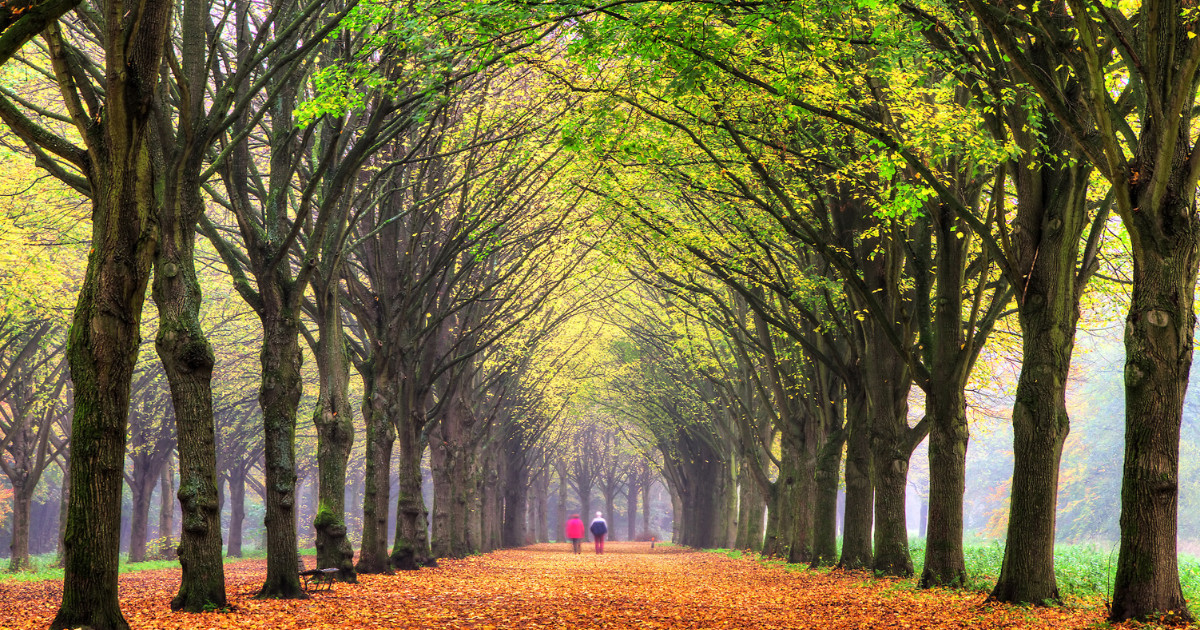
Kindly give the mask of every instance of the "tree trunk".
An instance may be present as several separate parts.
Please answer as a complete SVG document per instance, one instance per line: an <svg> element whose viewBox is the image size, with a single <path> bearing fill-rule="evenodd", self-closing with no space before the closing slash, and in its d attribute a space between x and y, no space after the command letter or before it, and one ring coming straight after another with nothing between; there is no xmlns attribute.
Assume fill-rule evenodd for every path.
<svg viewBox="0 0 1200 630"><path fill-rule="evenodd" d="M696 548L724 548L733 543L733 517L735 513L736 488L729 462L722 459L714 452L709 451L707 458L698 458L683 465L688 472L681 477L688 479L687 485L679 489L681 513L676 513L680 535L677 539L680 544Z"/></svg>
<svg viewBox="0 0 1200 630"><path fill-rule="evenodd" d="M434 564L429 550L426 532L426 510L421 488L421 463L423 447L418 437L424 422L425 404L410 392L402 399L410 401L398 418L396 429L399 457L398 473L399 481L395 538L390 558L392 567L402 570L414 570ZM408 387L402 384L401 389Z"/></svg>
<svg viewBox="0 0 1200 630"><path fill-rule="evenodd" d="M797 452L798 459L797 482L792 489L794 513L792 517L789 545L788 563L807 564L813 560L813 544L815 496L815 459L808 454L808 445L803 445ZM805 423L814 421L811 417L805 419Z"/></svg>
<svg viewBox="0 0 1200 630"><path fill-rule="evenodd" d="M963 320L963 287L966 277L968 238L960 238L968 226L942 203L928 215L937 246L935 263L937 267L934 301L937 305L929 329L930 337L922 337L921 342L929 345L926 352L929 380L926 386L926 415L930 428L928 449L930 465L930 503L925 562L919 582L920 587L946 586L957 587L965 583L966 577L963 547L963 521L966 461L969 438L964 391L970 372L973 339L969 339Z"/></svg>
<svg viewBox="0 0 1200 630"><path fill-rule="evenodd" d="M628 540L633 541L638 539L636 531L636 521L638 502L638 490L637 483L634 479L635 473L630 475L630 479L627 488L627 506L626 523Z"/></svg>
<svg viewBox="0 0 1200 630"><path fill-rule="evenodd" d="M558 477L557 495L556 518L555 529L557 540L561 542L566 542L565 526L567 518L567 512L568 484L562 470L560 470Z"/></svg>
<svg viewBox="0 0 1200 630"><path fill-rule="evenodd" d="M549 542L548 527L548 504L549 482L549 469L543 469L536 478L533 484L534 495L532 503L534 507L532 527L535 542L542 543Z"/></svg>
<svg viewBox="0 0 1200 630"><path fill-rule="evenodd" d="M486 552L491 550L485 539L485 528L484 523L486 516L488 499L486 495L485 480L488 474L488 467L485 463L478 473L471 476L474 490L472 503L468 516L468 536L479 552ZM482 458L486 457L486 454L476 456Z"/></svg>
<svg viewBox="0 0 1200 630"><path fill-rule="evenodd" d="M174 478L170 457L161 469L159 485L160 489L160 498L157 549L155 549L155 554L159 559L168 560L176 558L178 554L174 541L174 503L176 496Z"/></svg>
<svg viewBox="0 0 1200 630"><path fill-rule="evenodd" d="M451 444L440 437L431 437L430 448L434 485L434 508L432 520L431 544L434 558L463 558L475 552L468 513L476 502L474 495L476 483L471 472L471 451Z"/></svg>
<svg viewBox="0 0 1200 630"><path fill-rule="evenodd" d="M786 558L788 551L785 539L781 532L785 524L783 523L784 513L789 512L783 493L787 491L785 487L787 476L786 470L781 469L778 478L770 487L767 499L767 513L762 554L769 557Z"/></svg>
<svg viewBox="0 0 1200 630"><path fill-rule="evenodd" d="M585 524L589 523L593 516L591 508L591 485L579 488L580 515ZM591 541L590 531L585 528L585 541Z"/></svg>
<svg viewBox="0 0 1200 630"><path fill-rule="evenodd" d="M926 560L919 583L921 587L942 586L961 586L966 578L963 544L963 522L966 452L969 435L965 412L965 397L963 389L956 379L935 377L927 395L927 409L933 420L929 439L930 503L926 544Z"/></svg>
<svg viewBox="0 0 1200 630"><path fill-rule="evenodd" d="M875 497L873 571L887 575L910 577L913 573L913 564L909 553L906 517L907 467L915 444L908 425L908 397L911 384L907 363L884 341L884 332L875 330L868 339L864 372L870 419L871 457Z"/></svg>
<svg viewBox="0 0 1200 630"><path fill-rule="evenodd" d="M503 519L503 498L499 486L500 472L496 469L502 464L496 460L495 455L488 455L488 464L483 467L483 474L480 480L481 509L480 514L480 552L486 552L501 548L501 527Z"/></svg>
<svg viewBox="0 0 1200 630"><path fill-rule="evenodd" d="M11 544L10 549L11 553L9 567L9 571L14 573L30 568L29 546L30 538L30 511L32 503L32 489L24 486L19 487L14 483L12 498L12 514L13 524Z"/></svg>
<svg viewBox="0 0 1200 630"><path fill-rule="evenodd" d="M507 548L518 547L524 544L527 530L526 516L528 499L527 466L518 465L512 461L515 457L510 454L505 470L505 474L503 490L504 506L504 518L501 545Z"/></svg>
<svg viewBox="0 0 1200 630"><path fill-rule="evenodd" d="M672 541L678 544L682 544L683 505L678 493L672 488L670 492L672 511L672 518L671 522L672 528Z"/></svg>
<svg viewBox="0 0 1200 630"><path fill-rule="evenodd" d="M62 605L51 626L58 629L84 626L101 630L129 628L118 604L117 579L121 515L121 494L130 386L140 340L139 325L155 240L151 235L153 207L145 186L154 179L141 137L124 137L138 164L125 175L132 181L105 181L100 173L92 174L93 189L106 192L95 195L94 209L93 248L71 329L68 353L74 387L75 408L72 429L71 487L64 555L65 578Z"/></svg>
<svg viewBox="0 0 1200 630"><path fill-rule="evenodd" d="M431 553L436 558L452 558L453 524L450 517L452 497L450 474L446 442L442 434L450 419L444 416L443 419L430 435L430 461L433 478L434 495L430 527Z"/></svg>
<svg viewBox="0 0 1200 630"><path fill-rule="evenodd" d="M881 440L874 453L875 487L875 512L873 569L880 574L907 577L913 576L913 564L909 553L906 517L906 497L908 464L907 457L902 457L904 450Z"/></svg>
<svg viewBox="0 0 1200 630"><path fill-rule="evenodd" d="M1069 160L1064 168L1042 161L1038 169L1023 161L1016 165L1018 212L1012 240L1022 269L1030 269L1017 303L1023 343L1022 366L1013 407L1014 463L1006 544L1000 575L991 597L997 601L1041 604L1060 601L1054 569L1054 553L1058 479L1062 450L1070 425L1064 398L1079 314L1079 296L1083 281L1076 277L1080 238L1087 220L1086 197L1089 169L1084 161ZM1048 131L1059 146L1070 142L1056 126Z"/></svg>
<svg viewBox="0 0 1200 630"><path fill-rule="evenodd" d="M1183 408L1192 358L1195 321L1194 303L1200 234L1193 195L1168 197L1164 208L1144 207L1151 214L1183 223L1159 244L1150 240L1148 227L1134 239L1134 283L1125 333L1126 434L1121 499L1121 537L1110 619L1120 621L1173 611L1172 619L1191 620L1179 581L1177 554L1179 444Z"/></svg>
<svg viewBox="0 0 1200 630"><path fill-rule="evenodd" d="M642 495L642 532L646 535L653 535L651 527L651 504L650 500L651 496L652 483L650 475L650 468L648 464L644 470L643 481L641 485Z"/></svg>
<svg viewBox="0 0 1200 630"><path fill-rule="evenodd" d="M841 466L841 459L844 442L844 432L839 430L827 437L818 454L816 469L816 492L814 512L812 566L827 566L837 563L837 526L838 514L837 503L839 479L838 473Z"/></svg>
<svg viewBox="0 0 1200 630"><path fill-rule="evenodd" d="M842 551L838 565L843 568L852 569L870 568L873 564L872 543L872 531L874 496L872 458L869 441L870 422L866 414L865 396L853 396L854 388L847 384L847 390L852 394L846 420L847 442L847 458L845 472L845 495Z"/></svg>
<svg viewBox="0 0 1200 630"><path fill-rule="evenodd" d="M615 492L610 492L606 491L604 494L605 508L604 516L606 520L611 522L609 533L606 536L606 541L614 541L618 540L616 533Z"/></svg>
<svg viewBox="0 0 1200 630"><path fill-rule="evenodd" d="M319 334L316 356L320 381L319 398L313 416L317 432L318 452L318 503L314 526L316 534L317 566L321 568L338 568L337 578L346 582L357 583L354 567L354 553L349 541L345 516L346 473L354 436L352 412L348 399L349 381L349 361L346 351L338 292L340 275L326 270L332 277L324 277L314 280L313 287L317 297L317 315Z"/></svg>
<svg viewBox="0 0 1200 630"><path fill-rule="evenodd" d="M306 599L297 571L299 561L296 523L297 475L295 457L295 431L297 410L302 391L301 352L299 346L297 313L288 305L292 302L286 292L299 289L293 286L281 287L282 282L272 276L259 282L263 308L260 314L263 331L263 346L261 354L262 373L259 399L263 414L265 463L264 484L266 490L264 523L266 532L267 574L257 598Z"/></svg>
<svg viewBox="0 0 1200 630"><path fill-rule="evenodd" d="M70 493L64 560L65 573L61 606L50 627L57 629L85 627L101 630L129 628L119 607L117 584L123 474L131 380L139 351L142 310L157 240L155 186L160 180L147 140L152 101L174 3L164 2L141 6L137 21L114 19L106 24L106 103L99 120L90 121L86 176L92 192L92 249L72 321L67 351L73 385L74 407L71 436ZM69 70L55 67L65 91L70 91ZM57 67L68 54L52 45ZM117 3L107 2L105 12L116 12ZM125 22L138 25L137 31L125 32Z"/></svg>
<svg viewBox="0 0 1200 630"><path fill-rule="evenodd" d="M385 358L379 352L375 352L372 360L363 368L362 375L364 386L363 412L365 423L365 460L362 540L359 558L355 568L357 573L376 574L391 573L388 546L392 448L395 437L394 426L387 414L389 400L395 400L386 394L393 386Z"/></svg>
<svg viewBox="0 0 1200 630"><path fill-rule="evenodd" d="M220 516L216 484L215 420L213 415L211 383L215 357L200 325L201 290L193 262L196 220L204 208L197 174L185 166L168 178L167 201L161 213L162 239L156 256L153 295L159 314L159 327L155 345L169 382L177 427L180 481L178 498L182 513L181 535L178 549L182 572L181 587L171 603L172 610L200 612L226 606Z"/></svg>
<svg viewBox="0 0 1200 630"><path fill-rule="evenodd" d="M470 529L469 512L477 502L475 497L474 460L475 446L466 442L472 424L466 404L455 394L438 425L430 435L430 452L434 486L433 515L431 529L431 545L434 558L463 558L476 551L476 540Z"/></svg>
<svg viewBox="0 0 1200 630"><path fill-rule="evenodd" d="M742 501L745 509L740 510L739 521L739 529L744 537L743 543L739 548L748 549L759 553L763 548L763 540L765 503L757 484L748 479L743 489Z"/></svg>
<svg viewBox="0 0 1200 630"><path fill-rule="evenodd" d="M231 507L227 556L234 558L240 558L243 554L243 529L245 514L245 495L247 470L239 462L231 473L229 485L230 503Z"/></svg>
<svg viewBox="0 0 1200 630"><path fill-rule="evenodd" d="M154 488L158 480L158 475L147 469L144 464L135 463L132 479L130 486L132 501L128 562L133 563L146 561L146 551L150 505Z"/></svg>
<svg viewBox="0 0 1200 630"><path fill-rule="evenodd" d="M810 561L812 552L813 486L812 471L808 468L800 442L793 436L783 436L781 443L779 475L773 485L766 536L763 548L764 554L781 558L793 563Z"/></svg>
<svg viewBox="0 0 1200 630"><path fill-rule="evenodd" d="M476 536L468 525L471 512L477 511L478 499L476 495L476 483L474 448L465 448L450 453L450 516L453 535L450 546L454 557L465 557L478 551L478 544Z"/></svg>

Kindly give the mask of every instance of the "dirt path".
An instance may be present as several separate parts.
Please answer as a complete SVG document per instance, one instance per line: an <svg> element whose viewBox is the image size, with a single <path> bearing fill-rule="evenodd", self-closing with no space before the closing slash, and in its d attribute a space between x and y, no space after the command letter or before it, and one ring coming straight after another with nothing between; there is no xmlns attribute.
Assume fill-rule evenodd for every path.
<svg viewBox="0 0 1200 630"><path fill-rule="evenodd" d="M252 599L265 571L265 561L244 561L226 566L233 612L228 614L174 614L167 609L178 583L178 570L146 571L121 576L121 598L126 617L134 629L163 628L479 628L730 628L835 630L845 628L1087 628L1103 620L1099 606L1037 610L986 605L982 593L914 592L901 585L843 573L795 572L749 560L661 547L651 552L645 543L610 543L604 556L570 554L568 545L540 545L443 563L441 568L391 576L362 576L360 585L340 584L305 601L260 601ZM29 583L0 582L0 629L45 628L59 606L61 584L51 582Z"/></svg>

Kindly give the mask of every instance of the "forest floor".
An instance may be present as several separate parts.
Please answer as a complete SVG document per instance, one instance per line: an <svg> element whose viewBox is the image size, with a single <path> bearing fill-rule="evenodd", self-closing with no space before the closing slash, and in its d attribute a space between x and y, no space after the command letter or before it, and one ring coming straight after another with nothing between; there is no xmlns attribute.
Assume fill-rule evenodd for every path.
<svg viewBox="0 0 1200 630"><path fill-rule="evenodd" d="M179 583L179 569L138 571L119 576L123 612L134 629L179 628L202 630L221 628L472 628L481 630L495 628L729 628L833 630L855 628L1105 628L1103 604L1099 600L1076 602L1064 607L1032 608L988 604L985 593L947 590L917 591L910 581L875 579L863 574L834 571L796 571L768 562L662 546L650 551L648 543L608 543L605 555L597 556L586 543L583 555L572 555L567 544L545 544L443 562L439 568L386 576L361 575L359 585L339 584L304 601L253 600L265 572L265 560L245 560L225 565L231 613L173 614L167 606ZM53 581L29 582L0 582L0 629L45 628L61 602L61 584Z"/></svg>

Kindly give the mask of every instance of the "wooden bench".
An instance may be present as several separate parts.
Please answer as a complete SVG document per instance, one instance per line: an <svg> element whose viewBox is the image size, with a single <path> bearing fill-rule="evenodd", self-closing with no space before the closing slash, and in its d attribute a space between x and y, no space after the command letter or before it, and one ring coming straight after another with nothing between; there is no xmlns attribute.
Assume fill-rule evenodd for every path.
<svg viewBox="0 0 1200 630"><path fill-rule="evenodd" d="M299 575L302 579L304 583L304 588L307 592L311 584L316 584L316 590L320 590L322 584L324 584L326 590L331 590L336 576L340 571L340 568L318 568L299 572Z"/></svg>

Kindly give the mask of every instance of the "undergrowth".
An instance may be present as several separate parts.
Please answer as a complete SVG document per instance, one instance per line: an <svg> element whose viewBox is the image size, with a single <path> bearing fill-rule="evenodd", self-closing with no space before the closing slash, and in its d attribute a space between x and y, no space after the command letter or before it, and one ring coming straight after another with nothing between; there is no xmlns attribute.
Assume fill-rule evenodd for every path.
<svg viewBox="0 0 1200 630"><path fill-rule="evenodd" d="M1106 601L1110 599L1117 560L1116 546L1106 547L1093 544L1058 544L1055 555L1055 571L1060 594L1065 601L1100 598ZM1004 550L1003 541L972 541L964 545L967 578L964 589L988 593L994 587L1000 571ZM1179 573L1183 592L1193 610L1200 608L1200 558L1180 555L1179 560ZM916 574L913 578L897 581L890 588L900 590L915 589L925 557L924 540L912 539L909 545ZM753 552L727 549L712 549L707 551L721 553L733 558L745 557L794 570L809 570L803 565L789 565L778 559L763 557ZM824 572L829 568L818 568Z"/></svg>
<svg viewBox="0 0 1200 630"><path fill-rule="evenodd" d="M8 581L34 581L49 580L62 581L64 577L64 568L55 566L57 558L55 553L31 555L31 566L27 569L15 572L0 569L0 583ZM120 557L118 573L179 568L179 563L177 559L163 560L155 560L133 563L127 562L127 554L122 553ZM242 557L225 557L224 562L228 563L248 559L260 559L266 557L266 549L251 549L243 552ZM300 549L301 556L315 556L315 549ZM2 560L0 567L6 567L8 560Z"/></svg>

